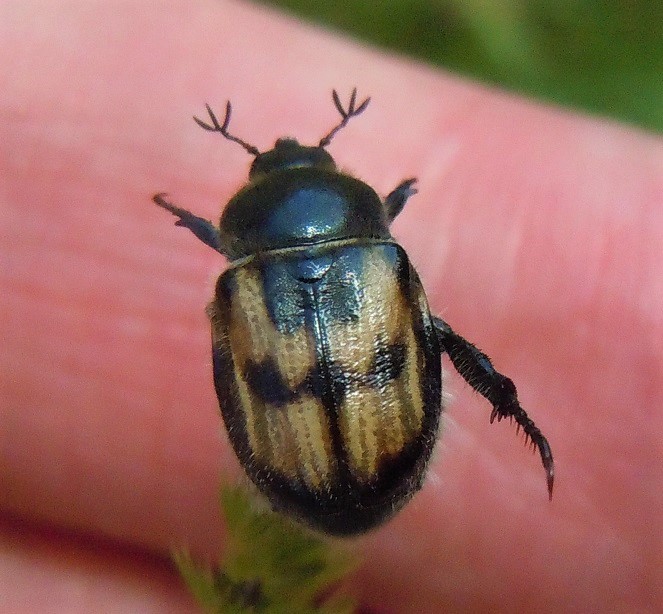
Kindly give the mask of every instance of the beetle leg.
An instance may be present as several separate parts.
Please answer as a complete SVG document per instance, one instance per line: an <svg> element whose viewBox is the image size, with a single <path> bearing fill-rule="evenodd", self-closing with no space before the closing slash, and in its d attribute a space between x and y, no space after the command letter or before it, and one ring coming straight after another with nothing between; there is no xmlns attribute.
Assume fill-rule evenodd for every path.
<svg viewBox="0 0 663 614"><path fill-rule="evenodd" d="M433 318L441 348L448 354L455 368L470 385L493 405L490 422L508 417L516 420L518 428L522 428L526 436L539 451L546 472L549 497L552 498L554 475L554 464L551 450L547 440L519 403L515 386L511 380L495 370L489 358L471 343L453 331L449 325L439 318Z"/></svg>
<svg viewBox="0 0 663 614"><path fill-rule="evenodd" d="M385 198L384 205L390 222L400 213L409 197L417 193L417 189L413 187L417 180L413 177L402 182Z"/></svg>
<svg viewBox="0 0 663 614"><path fill-rule="evenodd" d="M172 204L168 202L164 199L165 193L159 193L152 198L153 202L179 218L174 225L187 228L200 240L207 245L225 256L225 253L222 248L218 230L211 222L203 218L196 216L188 211Z"/></svg>

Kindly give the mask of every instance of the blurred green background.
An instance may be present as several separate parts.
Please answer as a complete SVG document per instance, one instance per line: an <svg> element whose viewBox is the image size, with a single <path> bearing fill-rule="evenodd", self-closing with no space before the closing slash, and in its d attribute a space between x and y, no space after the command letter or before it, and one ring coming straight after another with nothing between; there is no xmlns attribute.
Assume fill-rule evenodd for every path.
<svg viewBox="0 0 663 614"><path fill-rule="evenodd" d="M536 97L626 121L659 132L663 130L663 0L447 0L261 0L306 18L347 32L356 37L447 68L462 74Z"/></svg>

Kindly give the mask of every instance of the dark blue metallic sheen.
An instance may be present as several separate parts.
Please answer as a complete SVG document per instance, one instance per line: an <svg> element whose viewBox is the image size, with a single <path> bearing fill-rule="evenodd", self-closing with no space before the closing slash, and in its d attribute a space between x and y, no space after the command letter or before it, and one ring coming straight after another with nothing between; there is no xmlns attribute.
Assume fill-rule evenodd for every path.
<svg viewBox="0 0 663 614"><path fill-rule="evenodd" d="M377 239L390 239L389 220L383 204L375 191L366 184L350 176L315 167L297 167L275 171L249 184L230 201L220 220L220 238L231 260L260 252L333 240L357 237Z"/></svg>

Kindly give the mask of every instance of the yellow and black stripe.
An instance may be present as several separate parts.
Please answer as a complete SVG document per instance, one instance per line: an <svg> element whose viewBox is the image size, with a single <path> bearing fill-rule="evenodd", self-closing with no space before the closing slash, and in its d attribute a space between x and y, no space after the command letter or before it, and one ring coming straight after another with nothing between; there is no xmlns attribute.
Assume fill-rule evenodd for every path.
<svg viewBox="0 0 663 614"><path fill-rule="evenodd" d="M246 472L276 506L331 534L350 534L370 528L399 509L420 486L438 429L441 381L440 354L423 289L402 248L391 242L344 243L256 256L227 271L218 281L216 295L209 309L212 322L215 383L230 440Z"/></svg>

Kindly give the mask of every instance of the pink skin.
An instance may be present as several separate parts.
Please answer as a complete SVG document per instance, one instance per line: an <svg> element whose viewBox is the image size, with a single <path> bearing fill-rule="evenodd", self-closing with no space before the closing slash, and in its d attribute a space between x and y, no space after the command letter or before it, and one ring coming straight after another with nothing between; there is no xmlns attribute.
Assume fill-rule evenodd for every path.
<svg viewBox="0 0 663 614"><path fill-rule="evenodd" d="M424 489L394 521L355 542L365 561L353 583L368 612L512 611L653 611L663 603L663 284L663 148L659 140L635 130L541 106L376 52L257 8L217 1L152 6L148 3L5 3L0 10L0 284L0 569L0 605L11 611L186 611L194 606L164 564L171 547L186 544L201 556L214 555L223 542L216 502L219 475L234 481L241 473L223 437L211 380L209 336L204 307L224 262L149 201L153 193L166 190L174 202L216 221L222 205L245 180L250 158L241 148L197 128L189 116L203 116L206 100L221 112L227 97L234 103L233 132L264 150L285 134L313 144L338 120L330 98L331 87L374 97L369 109L336 137L329 149L339 163L386 194L405 177L418 176L420 189L392 228L425 281L432 309L491 356L497 368L515 380L524 406L550 441L558 470L553 501L548 503L543 469L506 423L489 426L490 406L453 375L446 380L454 393L443 436Z"/></svg>

